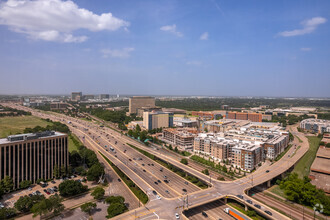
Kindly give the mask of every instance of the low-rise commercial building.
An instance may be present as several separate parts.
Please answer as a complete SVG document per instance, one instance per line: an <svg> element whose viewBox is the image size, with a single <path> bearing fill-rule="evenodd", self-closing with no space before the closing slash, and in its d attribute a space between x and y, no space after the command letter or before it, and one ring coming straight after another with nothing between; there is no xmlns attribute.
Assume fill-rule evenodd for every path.
<svg viewBox="0 0 330 220"><path fill-rule="evenodd" d="M56 102L55 103L51 103L50 105L50 109L53 110L65 110L67 108L67 104L66 103Z"/></svg>
<svg viewBox="0 0 330 220"><path fill-rule="evenodd" d="M330 120L314 119L306 119L300 122L300 128L305 130L308 131L318 133L330 132Z"/></svg>
<svg viewBox="0 0 330 220"><path fill-rule="evenodd" d="M82 92L72 92L71 95L71 100L74 101L81 101L83 98Z"/></svg>
<svg viewBox="0 0 330 220"><path fill-rule="evenodd" d="M50 179L54 177L54 168L55 166L68 168L69 163L68 140L66 134L52 131L43 132L32 134L33 133L17 135L12 135L0 140L0 180L4 179L7 175L13 178L14 184L14 188L19 188L20 182L28 180L35 184L38 179Z"/></svg>
<svg viewBox="0 0 330 220"><path fill-rule="evenodd" d="M258 113L254 113L238 112L228 112L226 118L229 119L245 120L249 120L253 122L262 122L262 114Z"/></svg>

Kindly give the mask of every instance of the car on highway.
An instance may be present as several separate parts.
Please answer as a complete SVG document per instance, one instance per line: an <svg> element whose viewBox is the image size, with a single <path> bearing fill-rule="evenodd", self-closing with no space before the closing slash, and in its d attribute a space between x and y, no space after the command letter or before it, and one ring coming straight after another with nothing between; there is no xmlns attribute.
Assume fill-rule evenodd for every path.
<svg viewBox="0 0 330 220"><path fill-rule="evenodd" d="M161 183L161 181L159 180L156 181L159 183Z"/></svg>
<svg viewBox="0 0 330 220"><path fill-rule="evenodd" d="M121 180L122 179L118 178L118 182L121 182Z"/></svg>
<svg viewBox="0 0 330 220"><path fill-rule="evenodd" d="M184 187L182 190L183 192L187 192L187 191Z"/></svg>
<svg viewBox="0 0 330 220"><path fill-rule="evenodd" d="M163 170L162 166L160 169L161 173Z"/></svg>
<svg viewBox="0 0 330 220"><path fill-rule="evenodd" d="M253 205L257 208L261 209L261 206L257 204Z"/></svg>
<svg viewBox="0 0 330 220"><path fill-rule="evenodd" d="M144 170L143 168L143 172L146 172L145 168Z"/></svg>
<svg viewBox="0 0 330 220"><path fill-rule="evenodd" d="M165 183L169 183L169 181L165 179L164 181Z"/></svg>
<svg viewBox="0 0 330 220"><path fill-rule="evenodd" d="M267 170L266 169L266 173L269 173L271 171Z"/></svg>
<svg viewBox="0 0 330 220"><path fill-rule="evenodd" d="M155 195L157 195L157 192L154 190L151 192Z"/></svg>
<svg viewBox="0 0 330 220"><path fill-rule="evenodd" d="M272 216L272 213L270 211L266 210L265 213L267 213L267 214Z"/></svg>
<svg viewBox="0 0 330 220"><path fill-rule="evenodd" d="M145 164L142 164L140 165L145 166Z"/></svg>
<svg viewBox="0 0 330 220"><path fill-rule="evenodd" d="M129 161L131 161L133 160L129 158Z"/></svg>
<svg viewBox="0 0 330 220"><path fill-rule="evenodd" d="M202 210L202 214L204 217L208 217L207 213L203 211Z"/></svg>
<svg viewBox="0 0 330 220"><path fill-rule="evenodd" d="M164 179L167 179L167 177L168 176L164 175Z"/></svg>
<svg viewBox="0 0 330 220"><path fill-rule="evenodd" d="M167 190L164 191L169 194L171 193Z"/></svg>
<svg viewBox="0 0 330 220"><path fill-rule="evenodd" d="M158 182L157 181L153 182L157 185L158 185Z"/></svg>
<svg viewBox="0 0 330 220"><path fill-rule="evenodd" d="M179 215L180 214L176 213L175 214L176 219L180 219Z"/></svg>
<svg viewBox="0 0 330 220"><path fill-rule="evenodd" d="M247 203L252 204L252 201L250 200L246 200L246 202L249 202Z"/></svg>
<svg viewBox="0 0 330 220"><path fill-rule="evenodd" d="M243 199L243 196L241 195L237 195L238 198Z"/></svg>
<svg viewBox="0 0 330 220"><path fill-rule="evenodd" d="M187 181L183 182L187 185L188 185L188 182Z"/></svg>

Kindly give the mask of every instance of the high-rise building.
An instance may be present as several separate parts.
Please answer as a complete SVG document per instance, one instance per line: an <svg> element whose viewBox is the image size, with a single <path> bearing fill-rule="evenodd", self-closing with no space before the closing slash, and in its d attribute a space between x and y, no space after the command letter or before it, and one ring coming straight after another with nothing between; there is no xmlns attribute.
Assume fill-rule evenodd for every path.
<svg viewBox="0 0 330 220"><path fill-rule="evenodd" d="M82 92L72 92L71 96L71 100L74 101L81 101L83 97L82 94Z"/></svg>
<svg viewBox="0 0 330 220"><path fill-rule="evenodd" d="M14 188L18 188L21 181L28 180L35 184L38 179L50 179L54 177L54 167L56 166L60 168L63 167L67 168L69 164L69 156L67 135L58 132L50 131L46 131L44 132L32 134L33 133L7 136L7 138L0 139L0 180L4 179L7 175L13 178L14 184Z"/></svg>
<svg viewBox="0 0 330 220"><path fill-rule="evenodd" d="M154 97L140 96L134 96L130 98L129 99L129 114L136 114L138 113L138 109L141 108L146 107L151 108L155 107L155 99Z"/></svg>
<svg viewBox="0 0 330 220"><path fill-rule="evenodd" d="M173 127L173 113L161 112L144 112L143 115L143 127L148 130L151 130L157 128L162 128Z"/></svg>

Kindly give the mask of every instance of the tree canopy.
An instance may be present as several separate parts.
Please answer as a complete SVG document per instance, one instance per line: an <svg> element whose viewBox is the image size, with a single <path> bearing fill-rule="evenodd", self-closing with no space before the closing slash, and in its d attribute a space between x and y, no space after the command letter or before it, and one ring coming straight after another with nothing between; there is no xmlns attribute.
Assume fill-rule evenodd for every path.
<svg viewBox="0 0 330 220"><path fill-rule="evenodd" d="M59 186L59 191L61 196L66 197L76 195L86 191L87 190L87 186L83 186L82 183L79 182L74 180L64 180Z"/></svg>

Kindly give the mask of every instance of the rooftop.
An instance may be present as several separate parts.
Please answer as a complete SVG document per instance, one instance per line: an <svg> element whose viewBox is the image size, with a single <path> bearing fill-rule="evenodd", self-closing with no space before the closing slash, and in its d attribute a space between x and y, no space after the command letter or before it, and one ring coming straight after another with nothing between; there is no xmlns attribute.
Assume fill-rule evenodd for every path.
<svg viewBox="0 0 330 220"><path fill-rule="evenodd" d="M46 138L60 136L64 136L65 134L59 132L51 131L44 131L46 132L30 133L14 135L11 135L6 138L4 138L0 139L0 144L8 144L21 141L24 141L38 139Z"/></svg>

